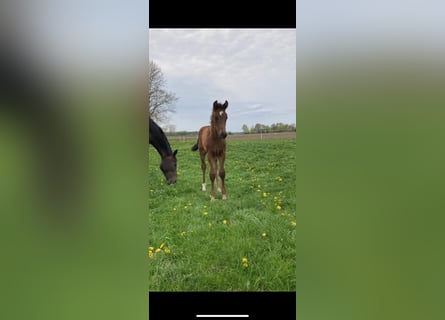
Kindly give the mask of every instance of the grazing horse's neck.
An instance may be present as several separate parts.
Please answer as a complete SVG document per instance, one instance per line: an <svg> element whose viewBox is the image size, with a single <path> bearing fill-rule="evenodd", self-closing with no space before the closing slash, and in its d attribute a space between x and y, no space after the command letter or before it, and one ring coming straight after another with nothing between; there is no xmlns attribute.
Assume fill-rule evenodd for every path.
<svg viewBox="0 0 445 320"><path fill-rule="evenodd" d="M149 121L149 143L153 145L156 150L157 150L161 157L161 158L165 158L167 156L172 155L172 151L169 143L162 129L150 118Z"/></svg>

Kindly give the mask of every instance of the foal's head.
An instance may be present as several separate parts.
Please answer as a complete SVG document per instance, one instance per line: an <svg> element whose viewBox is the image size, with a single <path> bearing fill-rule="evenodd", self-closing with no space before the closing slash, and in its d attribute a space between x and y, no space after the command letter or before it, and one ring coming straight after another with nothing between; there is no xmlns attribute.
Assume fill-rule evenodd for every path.
<svg viewBox="0 0 445 320"><path fill-rule="evenodd" d="M162 158L160 168L164 175L168 184L172 184L176 183L177 179L177 162L176 155L178 150L176 150L170 155L168 155Z"/></svg>
<svg viewBox="0 0 445 320"><path fill-rule="evenodd" d="M228 106L228 102L226 100L224 104L219 103L216 101L214 101L213 106L213 111L211 117L211 125L213 132L217 137L221 139L225 139L227 136L226 126L226 122L228 117L225 111Z"/></svg>

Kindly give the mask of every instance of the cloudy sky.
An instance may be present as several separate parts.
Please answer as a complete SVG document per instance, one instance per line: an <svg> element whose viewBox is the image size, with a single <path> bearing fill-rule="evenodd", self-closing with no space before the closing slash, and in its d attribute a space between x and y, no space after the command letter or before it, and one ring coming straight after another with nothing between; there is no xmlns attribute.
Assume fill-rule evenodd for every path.
<svg viewBox="0 0 445 320"><path fill-rule="evenodd" d="M209 123L212 105L214 100L229 101L227 129L232 132L242 131L243 124L250 126L260 123L270 125L277 122L296 123L296 29L149 29L149 59L157 64L161 69L167 82L167 90L172 91L179 98L175 105L176 112L171 114L170 123L175 125L177 131L197 131L200 127Z"/></svg>

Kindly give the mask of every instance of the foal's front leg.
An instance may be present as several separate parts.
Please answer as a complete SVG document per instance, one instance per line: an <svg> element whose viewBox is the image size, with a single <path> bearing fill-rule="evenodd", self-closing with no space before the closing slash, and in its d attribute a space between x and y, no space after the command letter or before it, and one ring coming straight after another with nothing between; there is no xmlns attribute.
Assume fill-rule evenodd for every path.
<svg viewBox="0 0 445 320"><path fill-rule="evenodd" d="M211 201L214 201L215 199L215 185L214 187L216 177L217 175L217 167L216 158L212 157L209 157L210 170L210 174L209 174L211 182L211 191L210 195Z"/></svg>

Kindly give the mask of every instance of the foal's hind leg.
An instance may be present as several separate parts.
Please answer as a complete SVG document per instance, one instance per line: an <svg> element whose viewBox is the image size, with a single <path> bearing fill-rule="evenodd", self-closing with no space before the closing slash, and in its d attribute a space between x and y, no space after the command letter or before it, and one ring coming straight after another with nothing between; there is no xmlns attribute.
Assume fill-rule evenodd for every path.
<svg viewBox="0 0 445 320"><path fill-rule="evenodd" d="M206 152L202 151L200 151L201 166L202 172L202 191L206 191L205 172L206 174L206 164L205 160Z"/></svg>

